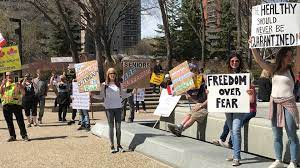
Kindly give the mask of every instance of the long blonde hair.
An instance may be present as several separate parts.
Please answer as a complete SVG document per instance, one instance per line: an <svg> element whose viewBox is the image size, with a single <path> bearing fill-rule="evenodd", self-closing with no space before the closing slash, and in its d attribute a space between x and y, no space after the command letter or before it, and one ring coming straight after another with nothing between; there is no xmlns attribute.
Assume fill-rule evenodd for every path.
<svg viewBox="0 0 300 168"><path fill-rule="evenodd" d="M110 81L109 74L111 73L115 73L116 75L115 81L114 82L116 86L120 87L120 84L118 76L116 72L115 68L109 68L106 73L105 82L106 85L108 85Z"/></svg>

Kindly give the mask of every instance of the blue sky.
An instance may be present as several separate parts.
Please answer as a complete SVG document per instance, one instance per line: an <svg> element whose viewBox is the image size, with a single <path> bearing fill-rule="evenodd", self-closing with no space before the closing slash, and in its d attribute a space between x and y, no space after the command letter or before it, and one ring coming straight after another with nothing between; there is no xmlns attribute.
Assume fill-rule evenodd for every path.
<svg viewBox="0 0 300 168"><path fill-rule="evenodd" d="M145 11L142 12L141 21L141 34L142 38L144 38L155 37L159 35L155 30L157 30L157 24L162 24L161 14L159 9L158 7L157 0L142 0L142 6L145 8L150 8L154 7L153 9Z"/></svg>

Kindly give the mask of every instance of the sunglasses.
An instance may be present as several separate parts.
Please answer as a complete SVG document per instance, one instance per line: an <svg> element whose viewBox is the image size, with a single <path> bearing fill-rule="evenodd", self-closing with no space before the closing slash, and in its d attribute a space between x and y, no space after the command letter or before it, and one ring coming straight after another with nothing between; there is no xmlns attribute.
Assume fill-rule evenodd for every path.
<svg viewBox="0 0 300 168"><path fill-rule="evenodd" d="M116 73L109 73L109 75L112 74L116 75Z"/></svg>

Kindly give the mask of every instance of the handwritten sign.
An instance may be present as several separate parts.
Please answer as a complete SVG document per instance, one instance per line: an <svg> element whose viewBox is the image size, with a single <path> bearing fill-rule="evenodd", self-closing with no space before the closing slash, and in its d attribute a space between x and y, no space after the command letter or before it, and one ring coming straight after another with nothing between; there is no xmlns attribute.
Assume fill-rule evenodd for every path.
<svg viewBox="0 0 300 168"><path fill-rule="evenodd" d="M144 88L149 87L149 80L151 72L150 68L151 62L150 64L150 60L139 60L135 59L137 60L125 60L123 63L123 77L122 88L129 89L140 88Z"/></svg>
<svg viewBox="0 0 300 168"><path fill-rule="evenodd" d="M251 41L250 48L262 48L275 47L292 46L296 46L300 45L300 3L268 3L252 7L252 20Z"/></svg>
<svg viewBox="0 0 300 168"><path fill-rule="evenodd" d="M51 57L51 61L52 63L61 62L69 62L67 63L72 62L73 62L73 58L71 57Z"/></svg>
<svg viewBox="0 0 300 168"><path fill-rule="evenodd" d="M90 108L90 99L89 94L88 92L82 93L79 92L79 90L78 83L76 82L72 82L72 94L73 98L72 103L72 108L75 109L82 109L89 110Z"/></svg>
<svg viewBox="0 0 300 168"><path fill-rule="evenodd" d="M171 70L170 72L170 76L173 84L174 89L173 91L175 95L180 95L191 89L194 89L195 87L193 79L194 74L191 72L190 71L187 61L185 61Z"/></svg>
<svg viewBox="0 0 300 168"><path fill-rule="evenodd" d="M99 91L100 91L100 83L98 67L96 59L95 61L91 61L77 64L74 65L76 73L76 79L78 83L79 88L79 92Z"/></svg>
<svg viewBox="0 0 300 168"><path fill-rule="evenodd" d="M9 47L4 47L0 52L0 73L9 72L20 70L22 69L21 64L20 57L19 53L18 46L11 46Z"/></svg>
<svg viewBox="0 0 300 168"><path fill-rule="evenodd" d="M179 101L181 97L182 96L173 96L168 94L167 89L163 89L161 93L160 98L159 104L156 109L155 108L154 115L156 115L165 117L169 117L172 112L176 106Z"/></svg>
<svg viewBox="0 0 300 168"><path fill-rule="evenodd" d="M134 95L134 102L139 101L139 102L144 101L145 97L145 88L138 88L135 94Z"/></svg>
<svg viewBox="0 0 300 168"><path fill-rule="evenodd" d="M164 78L164 74L162 73L157 74L153 73L152 73L150 81L150 83L157 85L159 85L163 82Z"/></svg>
<svg viewBox="0 0 300 168"><path fill-rule="evenodd" d="M245 73L243 74L223 74L207 75L207 85L209 93L208 96L208 112L239 113L250 113L250 98L247 92L249 88L250 82L250 73Z"/></svg>

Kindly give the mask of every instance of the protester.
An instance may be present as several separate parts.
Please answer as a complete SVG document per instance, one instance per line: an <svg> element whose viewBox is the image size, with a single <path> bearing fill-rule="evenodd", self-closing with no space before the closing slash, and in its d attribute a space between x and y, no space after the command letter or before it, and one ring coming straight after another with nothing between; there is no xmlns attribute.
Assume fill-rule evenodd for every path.
<svg viewBox="0 0 300 168"><path fill-rule="evenodd" d="M31 127L31 123L32 124L35 126L37 126L37 120L36 122L37 116L37 101L36 92L35 94L36 87L35 83L32 82L32 77L29 75L31 74L26 74L23 80L22 84L23 88L24 86L25 94L22 99L22 103L25 113L26 118L27 116L28 125L26 126Z"/></svg>
<svg viewBox="0 0 300 168"><path fill-rule="evenodd" d="M47 95L48 91L48 87L47 82L45 78L46 77L41 77L43 76L41 72L39 71L37 71L37 76L34 80L33 78L33 83L35 84L36 88L35 94L36 94L38 104L39 104L38 124L42 124L42 119L44 115L45 103L45 98Z"/></svg>
<svg viewBox="0 0 300 168"><path fill-rule="evenodd" d="M22 105L21 107L22 101L21 96L23 95L24 97L25 93L19 83L14 82L14 77L12 73L10 72L6 72L6 78L2 80L2 83L0 87L1 99L3 107L3 112L8 128L10 136L11 137L7 140L8 142L15 141L16 141L16 136L13 121L13 114L14 114L18 124L22 138L25 141L29 141L26 130L23 116L22 111Z"/></svg>
<svg viewBox="0 0 300 168"><path fill-rule="evenodd" d="M139 112L146 112L146 109L144 100L145 88L137 88L139 89L134 89L134 94L136 101L135 100L136 104L136 111ZM139 106L139 102L141 102L143 110L140 110ZM136 95L140 95L140 98L143 100L138 100L138 96ZM144 97L141 97L142 96Z"/></svg>
<svg viewBox="0 0 300 168"><path fill-rule="evenodd" d="M126 92L130 95L129 97L122 100L122 104L123 108L122 113L122 119L120 120L125 121L127 108L127 102L128 102L130 114L129 118L127 120L128 123L132 123L134 120L135 115L134 112L135 112L134 101L133 92L132 94L133 90L134 89L127 89Z"/></svg>
<svg viewBox="0 0 300 168"><path fill-rule="evenodd" d="M162 89L167 89L167 87L172 85L172 82L169 74L166 74L164 78L164 80L160 85L160 93Z"/></svg>
<svg viewBox="0 0 300 168"><path fill-rule="evenodd" d="M270 97L271 93L272 84L271 81L271 76L270 72L269 72L265 70L263 70L260 77L257 82L258 86L258 101L263 102L269 102Z"/></svg>
<svg viewBox="0 0 300 168"><path fill-rule="evenodd" d="M284 167L284 164L282 163L283 141L282 142L283 134L283 127L285 127L289 141L290 153L290 157L291 159L288 168L297 168L297 161L299 150L299 140L297 134L297 130L299 127L299 113L296 105L295 96L293 95L294 83L292 68L290 65L293 58L292 53L292 49L289 47L282 47L278 52L276 56L276 60L274 64L266 63L262 58L258 50L256 49L251 49L255 60L262 68L268 71L273 75L272 82L272 88L270 100L270 106L269 117L271 121L274 138L274 146L276 158L276 161L269 166L269 168L273 168Z"/></svg>
<svg viewBox="0 0 300 168"><path fill-rule="evenodd" d="M79 114L81 114L80 122L81 124L79 128L76 130L83 130L83 129L87 131L90 131L90 124L89 111L85 109L79 109L77 110Z"/></svg>
<svg viewBox="0 0 300 168"><path fill-rule="evenodd" d="M109 68L107 71L106 75L106 79L105 83L102 84L101 89L100 95L94 95L92 96L96 99L104 99L104 105L108 122L109 126L109 137L111 145L111 153L121 152L125 152L124 151L121 145L121 126L122 104L122 99L124 99L132 95L127 93L126 92L126 91L121 88L120 83L117 76L116 71L114 68ZM116 126L117 148L116 150L114 147L114 123Z"/></svg>
<svg viewBox="0 0 300 168"><path fill-rule="evenodd" d="M199 89L193 91L193 93L197 92L196 97L195 97L187 94L187 99L188 99L195 102L196 103L189 113L186 115L185 116L181 123L177 125L171 124L168 125L169 130L174 134L177 136L181 136L182 132L194 124L195 120L196 122L197 120L198 124L202 124L205 120L207 116L207 101L206 88L206 84L203 82Z"/></svg>
<svg viewBox="0 0 300 168"><path fill-rule="evenodd" d="M56 101L59 106L58 117L58 121L62 121L64 122L68 121L66 119L67 110L70 104L70 87L68 83L66 81L66 77L63 75L61 75L60 78L60 82L56 84L57 92L57 94Z"/></svg>
<svg viewBox="0 0 300 168"><path fill-rule="evenodd" d="M57 85L60 81L61 80L59 75L56 75L58 74L54 71L52 71L52 74L50 80L49 85L52 86L53 91L57 94L57 86L56 88Z"/></svg>
<svg viewBox="0 0 300 168"><path fill-rule="evenodd" d="M163 69L161 65L160 60L156 60L156 63L153 68L153 72L157 75L160 75L158 74L163 73ZM158 86L154 84L153 85L153 93L157 93L157 91L156 91Z"/></svg>

